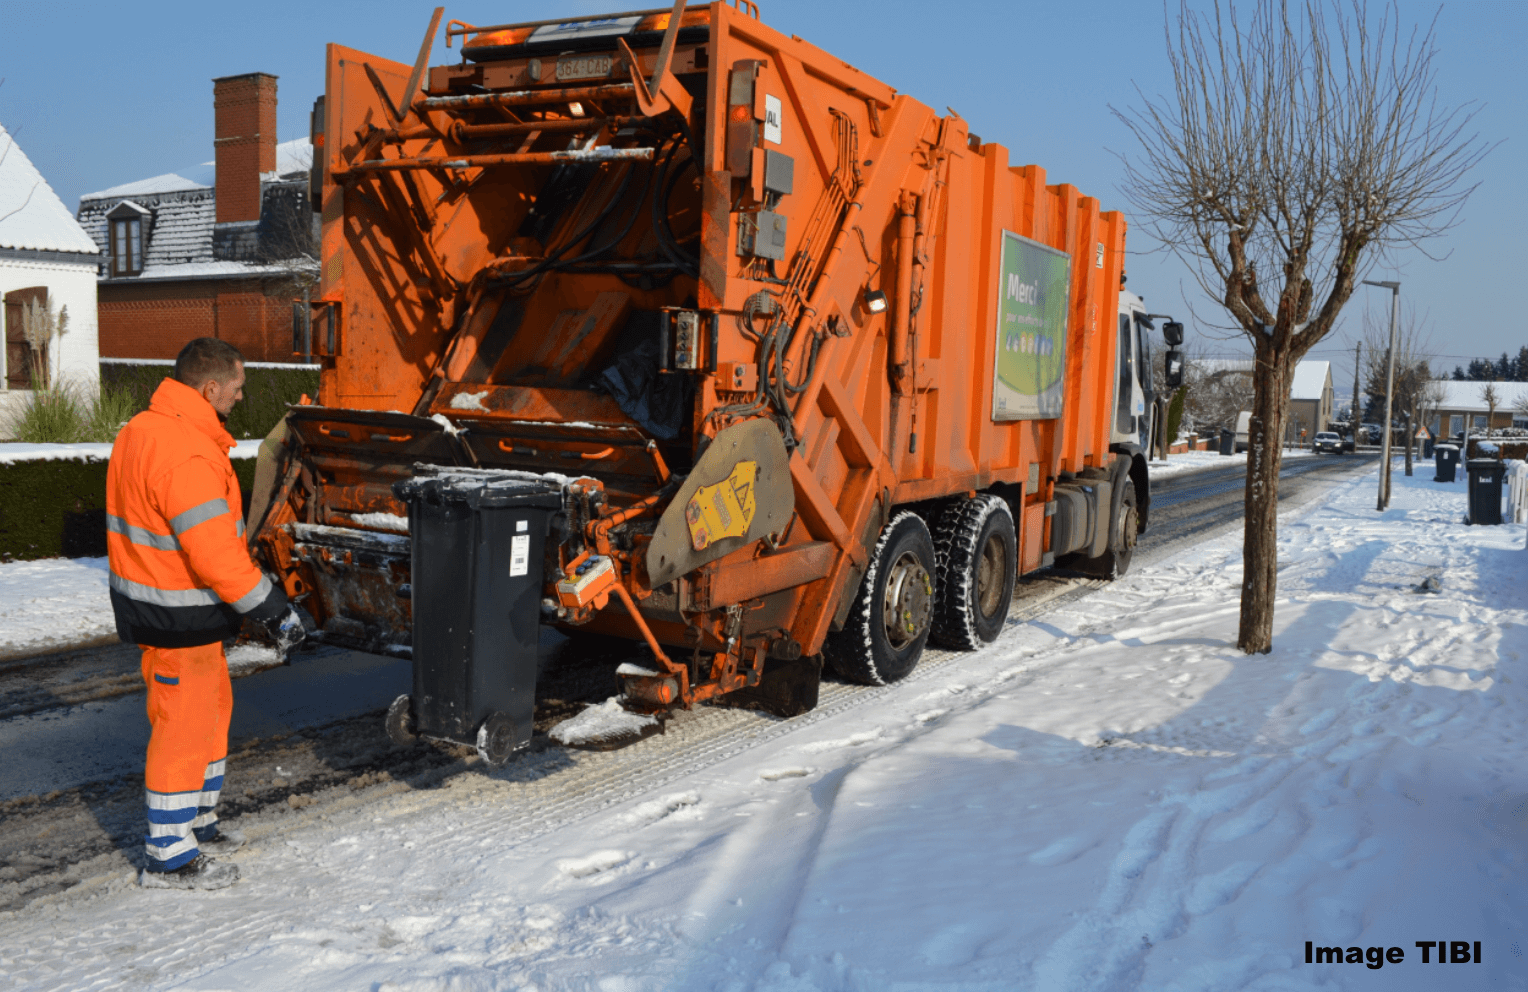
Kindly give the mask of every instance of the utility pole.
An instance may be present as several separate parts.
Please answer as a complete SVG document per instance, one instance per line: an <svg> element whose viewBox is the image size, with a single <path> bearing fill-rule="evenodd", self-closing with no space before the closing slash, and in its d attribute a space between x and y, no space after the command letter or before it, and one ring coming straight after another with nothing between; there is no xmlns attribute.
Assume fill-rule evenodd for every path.
<svg viewBox="0 0 1528 992"><path fill-rule="evenodd" d="M1391 458L1395 349L1398 318L1398 300L1400 285L1399 281L1379 281L1363 280L1364 284L1392 290L1392 301L1389 342L1387 353L1387 379L1385 409L1385 418L1383 427L1382 463L1377 510L1381 512L1387 509L1390 498L1390 462Z"/></svg>

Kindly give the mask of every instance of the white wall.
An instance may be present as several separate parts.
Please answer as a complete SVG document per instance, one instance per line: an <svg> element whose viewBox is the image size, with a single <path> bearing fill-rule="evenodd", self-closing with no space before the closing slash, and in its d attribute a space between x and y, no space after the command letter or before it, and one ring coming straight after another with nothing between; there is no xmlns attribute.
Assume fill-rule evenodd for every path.
<svg viewBox="0 0 1528 992"><path fill-rule="evenodd" d="M97 262L83 264L0 257L0 296L17 289L38 286L48 286L50 307L68 306L69 315L68 332L50 346L50 373L54 381L74 382L93 395L99 388L99 365L97 299ZM4 390L4 350L0 348L0 390Z"/></svg>

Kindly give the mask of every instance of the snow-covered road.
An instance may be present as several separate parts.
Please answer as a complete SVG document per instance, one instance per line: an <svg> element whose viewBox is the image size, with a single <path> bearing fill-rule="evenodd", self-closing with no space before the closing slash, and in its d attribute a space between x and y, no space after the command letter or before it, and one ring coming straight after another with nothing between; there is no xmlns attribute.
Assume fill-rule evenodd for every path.
<svg viewBox="0 0 1528 992"><path fill-rule="evenodd" d="M570 794L566 815L532 821L518 815L514 799L530 786L516 766L368 801L319 802L292 816L252 824L239 885L210 895L143 891L120 869L0 918L0 972L18 989L478 990L1285 989L1457 989L1525 987L1523 876L1528 847L1528 703L1513 690L1528 677L1528 563L1523 526L1463 527L1464 488L1396 475L1392 510L1375 514L1371 473L1283 520L1276 650L1253 658L1234 650L1240 534L1210 540L1006 633L989 649L928 670L843 710L783 723L759 717L754 745L668 776L646 793L614 801ZM1306 940L1318 947L1401 949L1400 963L1305 964ZM1482 963L1423 964L1421 942L1481 942ZM618 754L634 763L662 753L658 737ZM1415 590L1428 577L1441 577L1440 593Z"/></svg>

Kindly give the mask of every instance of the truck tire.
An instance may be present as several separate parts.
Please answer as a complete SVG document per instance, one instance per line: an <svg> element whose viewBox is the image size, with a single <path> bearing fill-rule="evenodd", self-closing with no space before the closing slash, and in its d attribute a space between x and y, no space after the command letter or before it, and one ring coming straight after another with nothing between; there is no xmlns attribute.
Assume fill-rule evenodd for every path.
<svg viewBox="0 0 1528 992"><path fill-rule="evenodd" d="M980 495L975 498L951 500L934 521L933 535L937 558L936 599L931 638L938 645L960 650L973 650L993 641L1000 633L1009 611L1016 581L1017 537L1011 509L1006 501L994 495Z"/></svg>
<svg viewBox="0 0 1528 992"><path fill-rule="evenodd" d="M1096 558L1085 558L1076 567L1084 573L1098 578L1113 579L1124 576L1128 572L1139 531L1138 524L1137 496L1133 482L1127 478L1122 488L1120 508L1114 523L1114 532L1109 535L1108 550Z"/></svg>
<svg viewBox="0 0 1528 992"><path fill-rule="evenodd" d="M931 536L925 522L913 512L901 512L886 527L870 556L869 566L841 631L830 636L823 648L824 659L841 678L867 685L886 685L906 677L917 664L931 631L934 608L936 560Z"/></svg>

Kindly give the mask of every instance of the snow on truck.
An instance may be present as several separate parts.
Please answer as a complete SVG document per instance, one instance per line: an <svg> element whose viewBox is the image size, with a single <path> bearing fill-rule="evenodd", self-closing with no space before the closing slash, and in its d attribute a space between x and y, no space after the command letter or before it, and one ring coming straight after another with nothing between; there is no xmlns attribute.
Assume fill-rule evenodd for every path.
<svg viewBox="0 0 1528 992"><path fill-rule="evenodd" d="M414 689L389 711L390 734L474 742L495 765L530 739L539 624L645 641L652 658L618 667L624 707L646 714L730 695L790 716L814 707L824 663L846 679L881 685L908 675L928 642L970 650L997 636L1019 575L1057 564L1108 577L1125 571L1151 505L1143 441L1151 430L1150 317L1122 286L1126 221L1034 165L1010 166L1009 151L806 42L767 27L747 0L669 10L486 27L448 22L446 43L461 39L461 64L425 67L441 10L413 67L330 44L326 91L314 111L313 203L322 216L320 293L294 312L294 349L322 364L318 402L292 408L259 470L250 545L332 643L413 657Z"/></svg>

